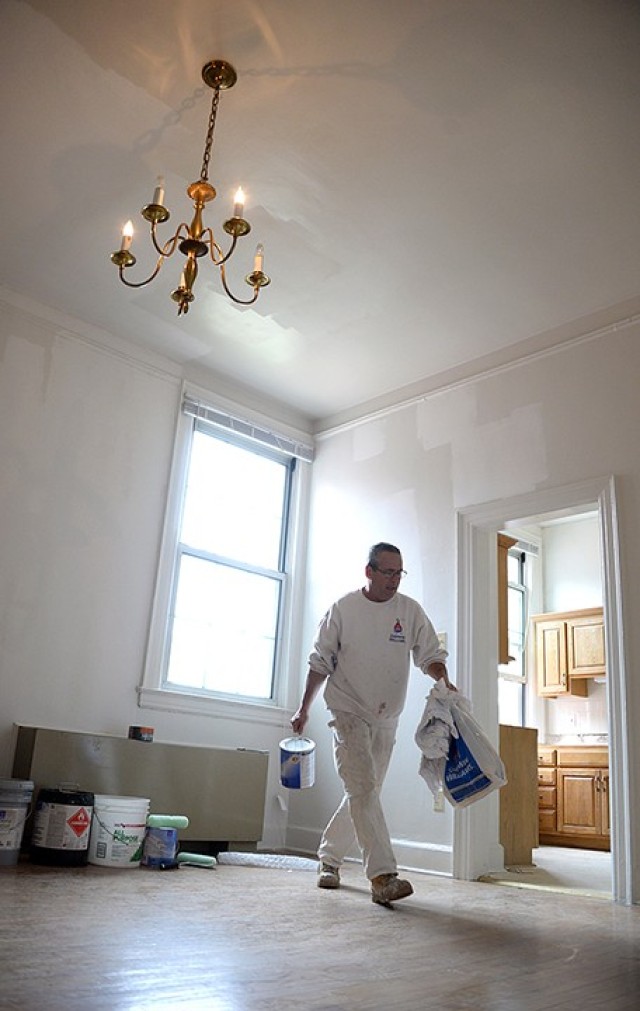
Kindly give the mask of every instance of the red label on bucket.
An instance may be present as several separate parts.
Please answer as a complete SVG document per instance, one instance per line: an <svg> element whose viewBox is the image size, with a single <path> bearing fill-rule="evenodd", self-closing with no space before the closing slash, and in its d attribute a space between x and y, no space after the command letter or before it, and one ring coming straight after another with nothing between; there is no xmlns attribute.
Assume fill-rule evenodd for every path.
<svg viewBox="0 0 640 1011"><path fill-rule="evenodd" d="M85 808L81 808L75 811L71 817L67 819L67 824L79 839L84 834L91 824L91 818Z"/></svg>

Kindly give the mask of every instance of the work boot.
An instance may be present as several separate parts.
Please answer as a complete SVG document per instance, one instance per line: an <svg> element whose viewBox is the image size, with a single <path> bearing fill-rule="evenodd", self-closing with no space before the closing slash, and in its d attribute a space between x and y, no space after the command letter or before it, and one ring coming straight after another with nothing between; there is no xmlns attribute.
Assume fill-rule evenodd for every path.
<svg viewBox="0 0 640 1011"><path fill-rule="evenodd" d="M397 874L382 874L371 879L371 888L372 902L388 906L394 901L409 897L413 892L413 888L409 881L398 877Z"/></svg>
<svg viewBox="0 0 640 1011"><path fill-rule="evenodd" d="M318 868L318 876L317 885L319 888L332 889L336 889L340 887L340 877L339 868L331 865L327 863L321 862Z"/></svg>

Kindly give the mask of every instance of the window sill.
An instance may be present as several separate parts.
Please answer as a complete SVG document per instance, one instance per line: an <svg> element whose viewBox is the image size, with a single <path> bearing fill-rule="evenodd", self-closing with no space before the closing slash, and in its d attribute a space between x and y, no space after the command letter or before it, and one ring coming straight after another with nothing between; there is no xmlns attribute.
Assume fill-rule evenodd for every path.
<svg viewBox="0 0 640 1011"><path fill-rule="evenodd" d="M177 690L140 688L138 690L138 704L141 708L212 717L218 719L230 719L243 722L258 723L281 727L285 724L288 726L289 711L278 706L241 701L226 700L199 695Z"/></svg>

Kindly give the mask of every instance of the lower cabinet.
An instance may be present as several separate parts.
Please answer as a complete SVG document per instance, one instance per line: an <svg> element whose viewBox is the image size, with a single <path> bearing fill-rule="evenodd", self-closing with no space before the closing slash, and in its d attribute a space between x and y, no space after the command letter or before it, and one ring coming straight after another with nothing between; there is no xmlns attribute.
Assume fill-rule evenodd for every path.
<svg viewBox="0 0 640 1011"><path fill-rule="evenodd" d="M595 839L609 837L609 809L608 770L597 768L558 768L558 784L557 831L562 834Z"/></svg>
<svg viewBox="0 0 640 1011"><path fill-rule="evenodd" d="M608 749L603 746L598 747L538 746L538 786L539 842L544 844L610 850Z"/></svg>

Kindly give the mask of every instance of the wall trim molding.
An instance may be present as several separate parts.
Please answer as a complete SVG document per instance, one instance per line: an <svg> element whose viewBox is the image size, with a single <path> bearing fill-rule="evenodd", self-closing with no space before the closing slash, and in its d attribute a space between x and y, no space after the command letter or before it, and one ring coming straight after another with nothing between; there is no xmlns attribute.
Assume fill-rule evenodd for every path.
<svg viewBox="0 0 640 1011"><path fill-rule="evenodd" d="M313 441L311 423L296 410L286 403L273 400L256 389L234 385L233 381L206 369L200 369L190 361L176 362L162 353L119 337L112 332L68 315L20 294L0 284L0 307L5 323L17 312L51 341L58 339L81 344L90 349L119 361L134 369L166 382L179 390L184 383L199 389L209 397L233 406L232 409L260 416L279 426L303 434L305 439Z"/></svg>
<svg viewBox="0 0 640 1011"><path fill-rule="evenodd" d="M45 306L33 303L4 288L0 288L0 306L5 317L12 312L19 312L21 316L54 338L80 343L97 352L119 360L131 367L177 386L182 380L182 370L168 359L137 346L128 344L109 332L66 316Z"/></svg>
<svg viewBox="0 0 640 1011"><path fill-rule="evenodd" d="M418 841L392 838L392 845L399 867L402 871L425 873L452 878L452 847L448 845L431 844ZM322 834L323 828L288 824L286 836L287 847L296 852L308 855L312 858L316 857L318 842ZM360 857L346 857L347 862L361 863Z"/></svg>
<svg viewBox="0 0 640 1011"><path fill-rule="evenodd" d="M358 408L353 409L354 417L347 417L351 412L342 412L346 420L340 421L340 415L320 421L314 430L314 438L320 442L369 422L379 420L438 396L517 369L525 364L557 355L625 329L640 323L640 313L635 313L618 320L584 331L551 344L535 345L550 339L548 335L524 341L437 375L420 383L394 391L387 396L391 402L384 404L385 397L377 398L378 408L375 400L358 407L365 413L356 414ZM412 394L408 391L418 386L422 387Z"/></svg>

